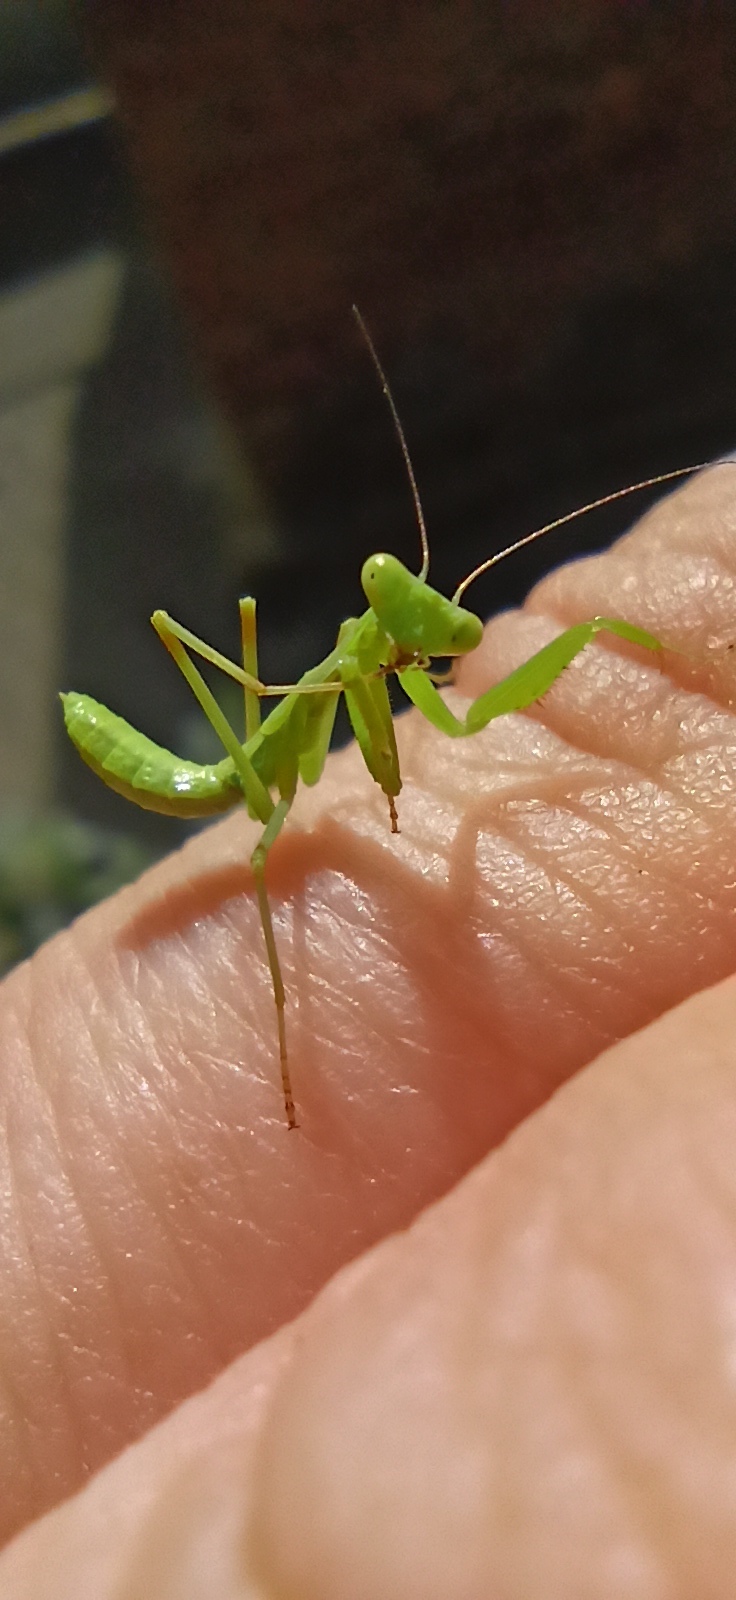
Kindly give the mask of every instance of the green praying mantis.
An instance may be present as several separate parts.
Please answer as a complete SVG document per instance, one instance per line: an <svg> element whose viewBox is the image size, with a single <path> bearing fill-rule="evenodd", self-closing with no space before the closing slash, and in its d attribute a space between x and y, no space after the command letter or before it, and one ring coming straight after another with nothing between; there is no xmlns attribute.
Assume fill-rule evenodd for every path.
<svg viewBox="0 0 736 1600"><path fill-rule="evenodd" d="M374 554L362 565L361 582L368 606L361 616L342 622L334 649L294 684L265 684L259 679L255 599L239 599L243 665L230 661L160 609L154 612L151 623L183 674L227 754L218 764L196 765L159 746L91 697L73 691L61 695L67 732L87 765L111 788L143 808L183 818L207 818L242 804L264 828L250 858L275 1003L282 1093L288 1129L298 1127L289 1066L284 987L266 883L267 858L290 812L299 783L316 785L324 768L341 695L368 772L386 796L392 833L399 832L396 804L402 782L387 680L395 678L410 701L439 732L454 738L476 735L496 717L523 710L542 698L561 674L600 631L658 653L664 646L651 633L622 619L598 616L568 628L503 680L478 696L459 719L440 695L432 660L462 657L479 646L483 630L481 619L459 603L474 580L516 551L571 520L632 492L686 475L696 467L678 468L602 497L523 536L476 567L448 599L428 584L429 544L417 486L404 435L389 386L367 330L356 312L389 406L408 473L421 540L422 562L418 575L389 553ZM246 740L242 743L191 657L201 658L243 686ZM278 696L278 704L262 719L261 700Z"/></svg>

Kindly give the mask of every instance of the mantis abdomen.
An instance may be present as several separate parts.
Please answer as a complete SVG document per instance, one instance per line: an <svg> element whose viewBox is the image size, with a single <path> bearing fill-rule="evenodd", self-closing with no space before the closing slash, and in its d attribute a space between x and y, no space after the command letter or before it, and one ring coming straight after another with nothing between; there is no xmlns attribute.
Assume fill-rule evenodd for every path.
<svg viewBox="0 0 736 1600"><path fill-rule="evenodd" d="M61 695L67 732L85 762L111 788L144 809L181 817L204 817L228 810L243 800L243 793L230 757L214 765L201 765L181 759L135 730L122 718L88 696L70 691Z"/></svg>

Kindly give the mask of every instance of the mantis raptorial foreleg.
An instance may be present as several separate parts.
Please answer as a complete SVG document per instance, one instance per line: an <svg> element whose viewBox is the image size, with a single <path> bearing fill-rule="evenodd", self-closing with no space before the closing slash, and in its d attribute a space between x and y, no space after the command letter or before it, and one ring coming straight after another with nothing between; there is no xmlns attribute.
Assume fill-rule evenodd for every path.
<svg viewBox="0 0 736 1600"><path fill-rule="evenodd" d="M661 642L645 630L618 619L597 617L587 622L574 625L548 644L504 679L473 701L463 719L456 718L427 673L415 666L399 671L400 681L407 695L428 720L440 731L452 737L460 737L477 733L499 716L525 709L541 699L553 685L563 671L599 632L606 631L653 651L662 651Z"/></svg>
<svg viewBox="0 0 736 1600"><path fill-rule="evenodd" d="M390 703L385 678L368 679L362 674L358 662L350 659L342 664L340 672L349 718L368 770L388 799L392 833L399 832L395 800L401 789L400 767Z"/></svg>

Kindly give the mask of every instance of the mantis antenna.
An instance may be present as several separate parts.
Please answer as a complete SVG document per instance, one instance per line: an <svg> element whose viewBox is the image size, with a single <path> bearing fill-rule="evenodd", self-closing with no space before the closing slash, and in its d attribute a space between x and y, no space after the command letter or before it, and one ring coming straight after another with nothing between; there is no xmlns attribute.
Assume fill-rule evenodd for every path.
<svg viewBox="0 0 736 1600"><path fill-rule="evenodd" d="M425 521L416 479L404 432L387 378L366 324L357 306L353 304L353 313L379 378L383 392L389 406L395 430L401 449L410 484L421 541L422 555L422 564L419 575L420 580L426 580L429 568L429 547Z"/></svg>
<svg viewBox="0 0 736 1600"><path fill-rule="evenodd" d="M703 469L716 463L707 461L661 473L598 498L528 533L481 563L460 583L453 597L453 603L458 604L461 597L475 580L510 555L535 541L544 535L594 510L612 503L630 494L674 480Z"/></svg>

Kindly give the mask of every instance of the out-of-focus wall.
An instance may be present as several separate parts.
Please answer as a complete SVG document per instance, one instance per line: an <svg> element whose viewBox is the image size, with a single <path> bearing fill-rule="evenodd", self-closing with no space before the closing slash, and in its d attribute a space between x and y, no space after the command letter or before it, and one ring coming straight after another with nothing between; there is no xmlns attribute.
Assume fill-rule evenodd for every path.
<svg viewBox="0 0 736 1600"><path fill-rule="evenodd" d="M66 527L71 432L83 383L105 353L121 280L122 262L116 252L101 250L0 295L0 638L2 645L0 712L0 803L42 807L54 800L59 678L66 579Z"/></svg>

